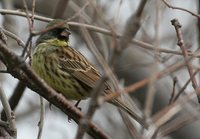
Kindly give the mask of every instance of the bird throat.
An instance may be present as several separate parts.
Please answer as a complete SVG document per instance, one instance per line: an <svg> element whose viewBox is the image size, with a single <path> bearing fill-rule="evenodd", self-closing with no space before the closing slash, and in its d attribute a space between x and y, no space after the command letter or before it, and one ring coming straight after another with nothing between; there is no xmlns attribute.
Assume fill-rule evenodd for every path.
<svg viewBox="0 0 200 139"><path fill-rule="evenodd" d="M54 39L50 39L45 42L52 44L51 45L57 46L60 47L58 46L63 47L68 47L69 45L69 41L59 39L55 38Z"/></svg>

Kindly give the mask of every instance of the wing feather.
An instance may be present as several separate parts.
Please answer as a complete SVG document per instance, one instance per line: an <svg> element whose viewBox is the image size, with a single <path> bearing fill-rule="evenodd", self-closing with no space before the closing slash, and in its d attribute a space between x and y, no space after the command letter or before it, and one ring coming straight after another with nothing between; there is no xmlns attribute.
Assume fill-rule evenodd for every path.
<svg viewBox="0 0 200 139"><path fill-rule="evenodd" d="M66 71L76 78L78 80L88 86L92 88L96 85L96 83L101 77L100 73L92 66L82 54L75 50L71 48L70 51L74 51L69 53L75 53L73 54L77 57L71 56L73 57L68 57L68 54L64 54L59 57L59 61L60 65L59 67Z"/></svg>

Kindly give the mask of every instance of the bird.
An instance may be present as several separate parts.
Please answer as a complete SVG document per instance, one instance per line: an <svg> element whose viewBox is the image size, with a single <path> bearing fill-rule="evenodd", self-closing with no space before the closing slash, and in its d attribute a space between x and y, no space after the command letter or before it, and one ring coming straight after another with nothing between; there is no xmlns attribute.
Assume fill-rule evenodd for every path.
<svg viewBox="0 0 200 139"><path fill-rule="evenodd" d="M67 99L80 101L89 98L91 95L92 89L96 86L98 81L102 78L102 76L98 69L90 63L86 57L78 51L71 47L69 41L69 37L71 33L68 24L62 19L55 19L48 23L43 33L39 37L36 42L36 46L33 52L31 65L34 71L50 86L59 93L61 93ZM142 118L138 115L136 111L135 111L126 104L119 98L115 98L114 100L110 101L111 103L127 112L131 116L138 122L144 124ZM105 90L104 88L105 95L113 92L110 86L105 82Z"/></svg>

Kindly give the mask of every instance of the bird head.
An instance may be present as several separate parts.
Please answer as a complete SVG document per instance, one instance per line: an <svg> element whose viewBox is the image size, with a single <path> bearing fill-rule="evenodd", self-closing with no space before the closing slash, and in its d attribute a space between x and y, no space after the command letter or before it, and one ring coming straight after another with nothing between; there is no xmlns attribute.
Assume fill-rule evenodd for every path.
<svg viewBox="0 0 200 139"><path fill-rule="evenodd" d="M48 41L52 41L52 40L69 42L69 35L71 34L70 31L69 27L65 20L59 19L54 19L54 20L48 23L43 34L41 34L41 35L38 39L36 43L36 44Z"/></svg>

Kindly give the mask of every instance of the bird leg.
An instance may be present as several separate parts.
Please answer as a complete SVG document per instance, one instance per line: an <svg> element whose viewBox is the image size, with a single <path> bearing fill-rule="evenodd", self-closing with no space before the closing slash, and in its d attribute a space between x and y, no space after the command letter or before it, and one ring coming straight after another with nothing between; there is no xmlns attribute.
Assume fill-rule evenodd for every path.
<svg viewBox="0 0 200 139"><path fill-rule="evenodd" d="M78 106L81 101L82 100L78 100L75 104L74 106L80 110L81 112L81 107L78 107ZM68 116L68 122L70 123L72 118Z"/></svg>
<svg viewBox="0 0 200 139"><path fill-rule="evenodd" d="M81 112L81 108L79 107L78 106L81 101L82 100L78 100L75 104L74 106L77 107Z"/></svg>

